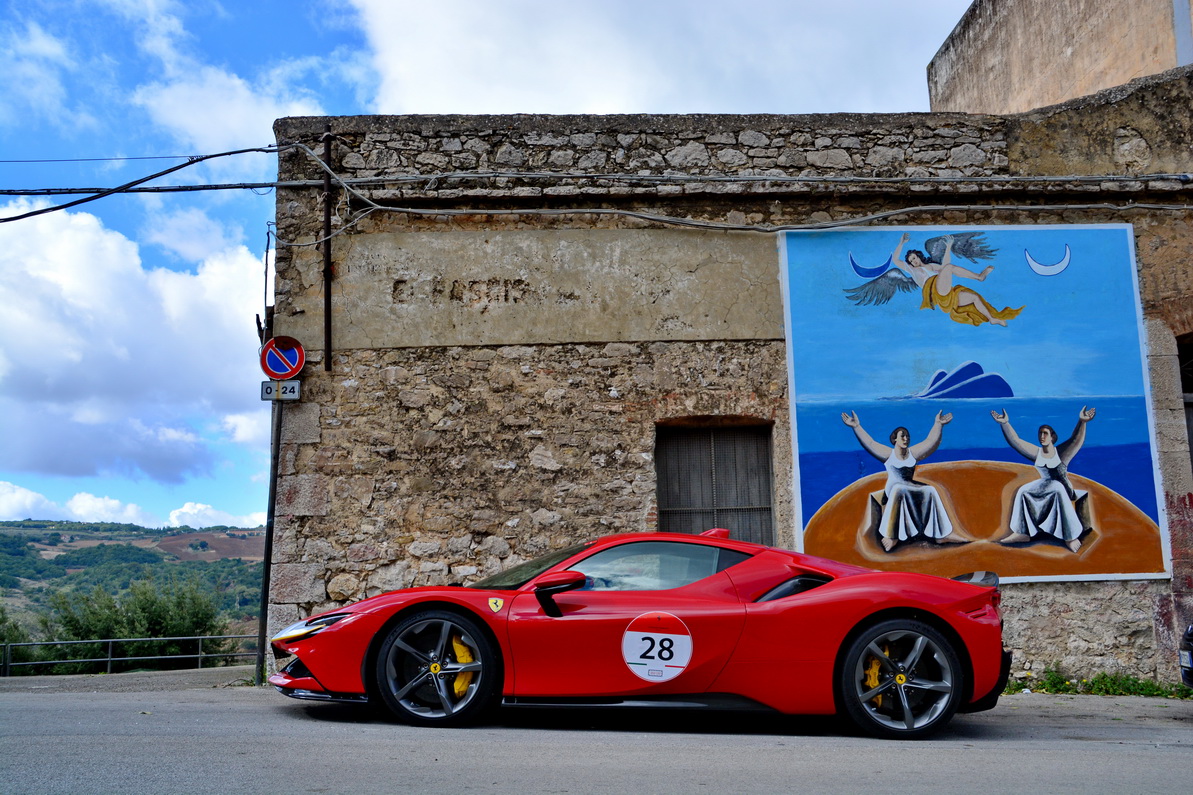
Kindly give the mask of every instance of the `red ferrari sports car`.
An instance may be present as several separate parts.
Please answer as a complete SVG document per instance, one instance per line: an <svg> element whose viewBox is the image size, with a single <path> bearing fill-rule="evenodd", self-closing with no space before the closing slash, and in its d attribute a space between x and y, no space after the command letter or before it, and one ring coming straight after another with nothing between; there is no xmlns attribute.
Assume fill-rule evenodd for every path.
<svg viewBox="0 0 1193 795"><path fill-rule="evenodd" d="M939 730L957 713L993 708L1006 683L1011 655L1003 649L997 577L973 574L954 580L920 574L874 571L793 552L729 539L727 530L716 529L697 536L673 534L619 534L562 549L467 586L418 587L387 593L292 624L271 640L281 669L268 680L283 694L302 699L381 703L404 721L425 725L460 725L474 721L494 704L542 706L654 706L776 710L788 714L844 714L867 733L890 738L919 738Z"/></svg>

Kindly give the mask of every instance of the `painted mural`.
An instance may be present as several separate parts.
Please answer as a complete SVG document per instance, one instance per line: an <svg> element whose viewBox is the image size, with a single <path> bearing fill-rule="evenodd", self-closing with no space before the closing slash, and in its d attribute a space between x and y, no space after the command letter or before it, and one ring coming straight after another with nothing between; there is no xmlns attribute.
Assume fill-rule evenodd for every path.
<svg viewBox="0 0 1193 795"><path fill-rule="evenodd" d="M799 544L807 552L876 568L927 571L947 576L985 568L1011 580L1165 577L1169 564L1152 429L1131 226L1127 225L1070 226L884 227L783 233L780 238L790 378Z"/></svg>

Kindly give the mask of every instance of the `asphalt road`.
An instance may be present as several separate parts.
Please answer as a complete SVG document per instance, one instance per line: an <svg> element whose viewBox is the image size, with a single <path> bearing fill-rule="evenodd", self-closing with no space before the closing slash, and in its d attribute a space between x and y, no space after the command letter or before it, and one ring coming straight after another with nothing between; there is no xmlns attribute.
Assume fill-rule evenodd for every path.
<svg viewBox="0 0 1193 795"><path fill-rule="evenodd" d="M852 735L831 719L679 713L502 711L488 724L470 729L417 729L383 720L358 707L292 701L267 688L248 687L248 667L189 672L0 679L0 792L10 795L25 793L614 793L831 792L1186 793L1193 778L1193 702L1142 698L1023 694L1004 698L994 711L956 717L948 730L930 742L885 742Z"/></svg>

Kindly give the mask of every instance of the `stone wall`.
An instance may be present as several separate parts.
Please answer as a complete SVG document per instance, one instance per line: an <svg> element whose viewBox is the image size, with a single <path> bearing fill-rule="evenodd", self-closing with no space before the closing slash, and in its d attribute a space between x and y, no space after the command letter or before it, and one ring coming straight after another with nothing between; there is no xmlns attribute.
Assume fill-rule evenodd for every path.
<svg viewBox="0 0 1193 795"><path fill-rule="evenodd" d="M1022 583L1003 586L1003 607L1006 620L1003 643L1014 652L1013 676L1019 679L1040 675L1050 667L1069 676L1087 677L1097 672L1155 678L1172 683L1181 680L1170 651L1178 639L1171 635L1171 622L1157 619L1171 619L1171 593L1167 581L1126 581L1120 582Z"/></svg>
<svg viewBox="0 0 1193 795"><path fill-rule="evenodd" d="M286 407L278 487L271 620L276 625L354 599L402 587L474 580L555 548L607 533L649 530L655 526L654 422L678 417L735 416L773 423L779 544L793 546L785 349L780 341L426 348L353 351L336 355L332 373L323 373L317 355L313 370L304 376L302 403Z"/></svg>
<svg viewBox="0 0 1193 795"><path fill-rule="evenodd" d="M309 350L301 403L284 406L270 620L273 626L383 590L414 584L467 581L544 551L611 530L649 530L655 526L654 423L684 417L744 417L773 424L774 501L778 544L795 544L788 403L774 226L849 221L913 224L1134 223L1163 483L1168 503L1174 577L1172 581L1013 584L1006 587L1007 636L1027 670L1060 663L1076 674L1108 669L1175 678L1174 626L1193 617L1193 478L1183 424L1174 335L1193 333L1189 180L1130 176L1150 172L1112 157L1119 130L1135 130L1164 170L1188 170L1188 115L1172 110L1169 99L1190 94L1190 70L1044 114L1002 118L953 114L781 116L420 116L283 119L275 127L280 142L300 142L319 152L325 124L333 130L332 167L369 201L406 210L389 212L337 188L333 205L332 335L324 347L321 261L322 171L305 151L281 155L278 237L275 333L297 336ZM725 229L683 228L680 222L715 223Z"/></svg>

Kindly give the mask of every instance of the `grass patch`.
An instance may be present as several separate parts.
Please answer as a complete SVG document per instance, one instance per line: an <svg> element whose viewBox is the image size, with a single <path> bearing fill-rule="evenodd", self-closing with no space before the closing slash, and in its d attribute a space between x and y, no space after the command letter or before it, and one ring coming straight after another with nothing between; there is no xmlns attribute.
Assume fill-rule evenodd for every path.
<svg viewBox="0 0 1193 795"><path fill-rule="evenodd" d="M1052 668L1047 668L1040 677L1029 672L1026 678L1011 680L1004 691L1007 695L1025 692L1034 692L1056 694L1081 694L1111 696L1135 696L1158 697L1193 700L1193 689L1180 683L1172 684L1143 679L1128 675L1100 672L1089 678L1071 678Z"/></svg>

